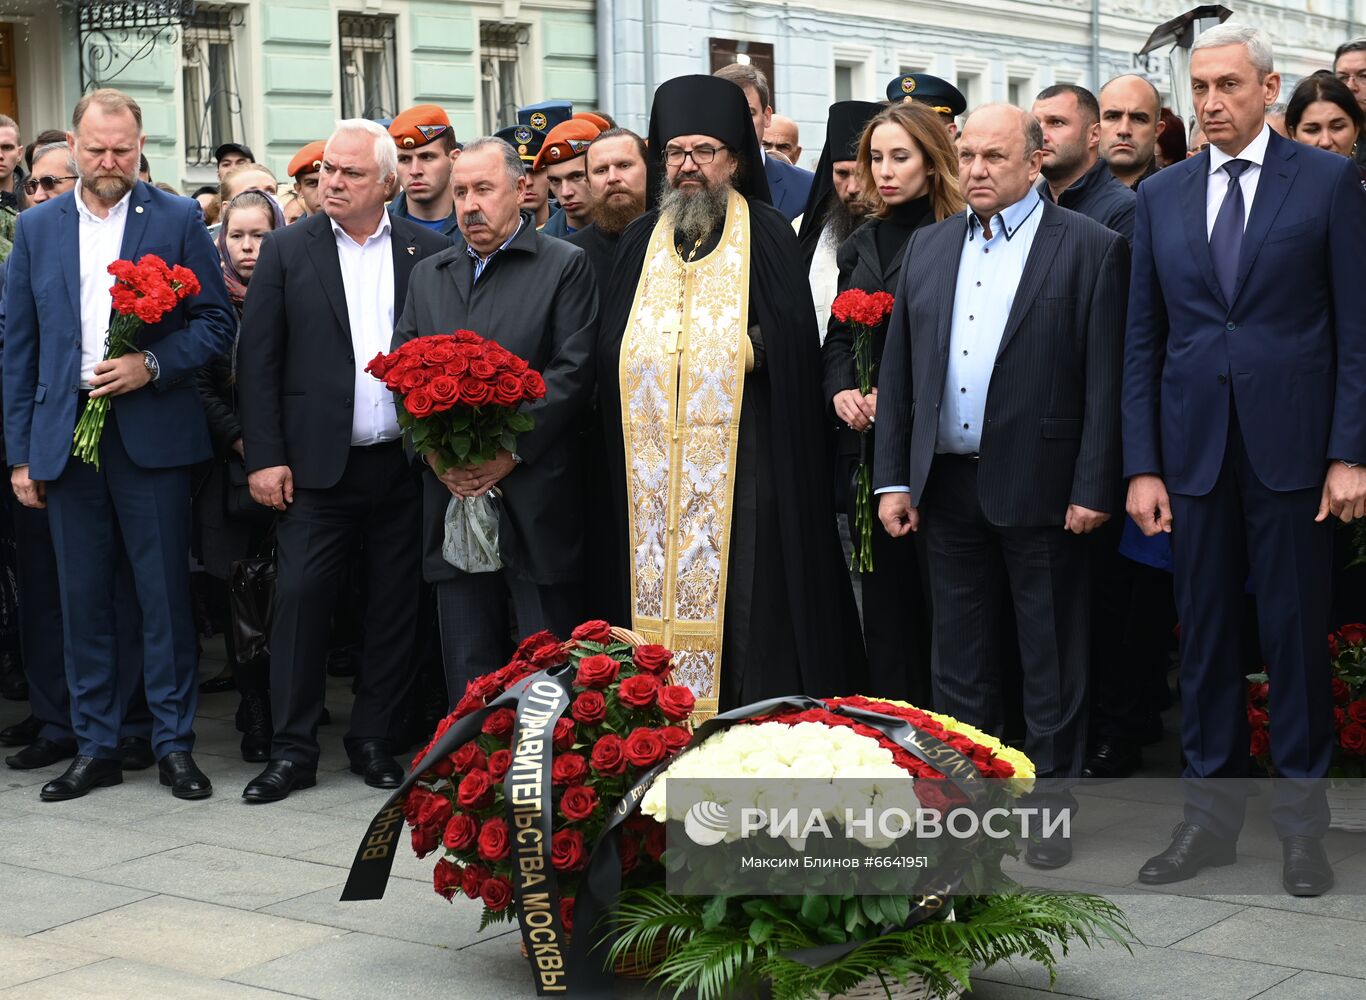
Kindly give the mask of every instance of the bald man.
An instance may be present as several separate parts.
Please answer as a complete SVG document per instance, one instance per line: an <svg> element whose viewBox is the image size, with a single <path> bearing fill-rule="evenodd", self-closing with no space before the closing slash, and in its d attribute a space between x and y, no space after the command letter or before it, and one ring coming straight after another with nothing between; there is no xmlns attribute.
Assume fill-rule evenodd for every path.
<svg viewBox="0 0 1366 1000"><path fill-rule="evenodd" d="M1160 116L1160 95L1153 84L1141 76L1129 74L1114 78L1103 87L1098 97L1101 115L1100 155L1107 162L1112 173L1120 182L1131 188L1158 170L1155 153L1157 139L1166 127Z"/></svg>
<svg viewBox="0 0 1366 1000"><path fill-rule="evenodd" d="M799 128L795 121L783 115L774 114L761 142L763 149L770 155L779 154L793 165L799 165L799 160L803 150L800 145Z"/></svg>

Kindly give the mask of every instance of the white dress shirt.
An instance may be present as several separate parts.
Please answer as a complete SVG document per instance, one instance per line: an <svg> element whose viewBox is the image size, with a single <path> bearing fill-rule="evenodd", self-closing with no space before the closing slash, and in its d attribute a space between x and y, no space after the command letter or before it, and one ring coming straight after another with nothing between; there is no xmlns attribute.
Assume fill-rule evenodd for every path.
<svg viewBox="0 0 1366 1000"><path fill-rule="evenodd" d="M394 329L394 271L389 214L385 211L376 230L362 243L356 243L336 221L332 223L345 293L355 367L351 445L366 446L397 439L400 435L393 396L383 383L364 370L377 353L389 353Z"/></svg>
<svg viewBox="0 0 1366 1000"><path fill-rule="evenodd" d="M1209 172L1207 188L1207 238L1211 236L1219 210L1228 191L1229 175L1223 168L1226 163L1235 158L1253 164L1244 170L1239 180L1244 197L1244 228L1251 213L1262 166L1268 146L1271 132L1270 127L1266 125L1254 140L1235 157L1224 152L1212 144L1209 148Z"/></svg>
<svg viewBox="0 0 1366 1000"><path fill-rule="evenodd" d="M107 269L120 255L130 201L131 191L112 207L104 219L96 215L83 202L81 181L75 186L75 200L79 222L79 242L80 338L81 348L80 381L83 388L89 388L96 364L104 359L107 347L107 338L112 312L112 287L114 280Z"/></svg>

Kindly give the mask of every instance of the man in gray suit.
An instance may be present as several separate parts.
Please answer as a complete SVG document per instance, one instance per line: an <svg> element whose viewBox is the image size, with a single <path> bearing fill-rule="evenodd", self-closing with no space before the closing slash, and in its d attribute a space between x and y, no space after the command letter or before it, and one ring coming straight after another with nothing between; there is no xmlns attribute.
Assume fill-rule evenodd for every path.
<svg viewBox="0 0 1366 1000"><path fill-rule="evenodd" d="M518 152L500 138L486 137L467 144L453 169L452 182L460 232L453 247L416 264L393 347L416 337L468 329L518 355L545 378L546 398L524 408L536 419L534 429L517 437L515 453L503 450L488 464L423 473L423 574L437 589L444 660L450 703L460 700L467 682L502 665L509 650L508 596L516 616L516 633L523 636L547 628L564 637L577 622L583 555L582 464L577 461L576 432L593 386L597 314L597 286L589 259L582 249L538 232L530 214L519 210L527 182ZM481 496L495 486L502 492L498 547L504 568L490 573L464 573L443 560L444 516L451 497Z"/></svg>
<svg viewBox="0 0 1366 1000"><path fill-rule="evenodd" d="M959 139L960 182L969 210L912 235L888 332L880 382L874 484L881 522L892 537L925 530L934 609L933 678L935 707L1000 737L1004 723L999 669L1004 593L1009 593L1017 619L1027 733L1025 751L1037 766L1044 806L1071 807L1066 781L1077 776L1083 760L1088 659L1088 548L1083 539L1122 507L1117 487L1120 457L1118 401L1129 257L1125 239L1097 223L1041 198L1035 188L1042 160L1042 130L1031 114L1007 105L988 105L971 114ZM1070 841L1062 834L1029 843L1025 859L1037 867L1059 867L1071 859Z"/></svg>

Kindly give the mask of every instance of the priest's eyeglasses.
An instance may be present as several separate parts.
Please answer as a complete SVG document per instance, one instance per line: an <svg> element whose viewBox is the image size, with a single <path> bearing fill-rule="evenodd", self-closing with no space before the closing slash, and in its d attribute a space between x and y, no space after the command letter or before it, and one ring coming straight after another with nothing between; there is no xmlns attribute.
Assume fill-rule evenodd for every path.
<svg viewBox="0 0 1366 1000"><path fill-rule="evenodd" d="M72 175L61 176L46 175L39 177L30 177L26 179L23 185L25 193L32 195L37 191L40 185L46 192L51 193L58 183L69 180L77 180L78 176Z"/></svg>
<svg viewBox="0 0 1366 1000"><path fill-rule="evenodd" d="M681 166L685 160L690 157L697 166L702 166L713 162L717 153L722 150L729 150L727 146L714 147L703 145L687 150L677 147L669 146L664 149L664 158L666 165L675 167Z"/></svg>

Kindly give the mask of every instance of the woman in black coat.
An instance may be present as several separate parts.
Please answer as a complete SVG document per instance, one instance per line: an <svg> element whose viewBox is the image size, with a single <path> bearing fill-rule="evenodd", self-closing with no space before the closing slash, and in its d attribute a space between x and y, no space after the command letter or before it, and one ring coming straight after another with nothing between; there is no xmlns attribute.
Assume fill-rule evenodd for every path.
<svg viewBox="0 0 1366 1000"><path fill-rule="evenodd" d="M232 498L245 496L245 486L234 490L233 483L245 484L242 435L237 409L234 355L221 357L199 371L196 376L216 454L195 497L195 510L201 560L208 575L226 584L234 562L257 556L266 546L275 515L265 508L251 509ZM274 199L255 188L239 194L223 207L218 243L224 279L240 319L246 290L264 239L269 232L284 225L282 213ZM237 717L243 760L258 762L268 760L272 732L267 690L269 663L267 658L240 664L232 624L224 630L228 660L241 697Z"/></svg>
<svg viewBox="0 0 1366 1000"><path fill-rule="evenodd" d="M839 293L850 289L895 294L901 274L906 243L917 228L946 219L965 208L959 190L955 147L938 113L921 104L903 103L885 108L867 124L859 144L857 161L871 218L852 234L837 253ZM908 700L925 708L930 706L930 610L916 535L893 540L877 521L877 496L870 497L872 571L862 572L862 617L873 695ZM873 424L876 418L878 366L885 342L886 319L873 331L869 350L873 364L870 394L861 393L857 372L854 329L832 316L823 348L824 393L840 426L837 447L838 485L847 495L845 508L857 552L859 541L853 513L857 506L857 471L860 460L873 464Z"/></svg>

